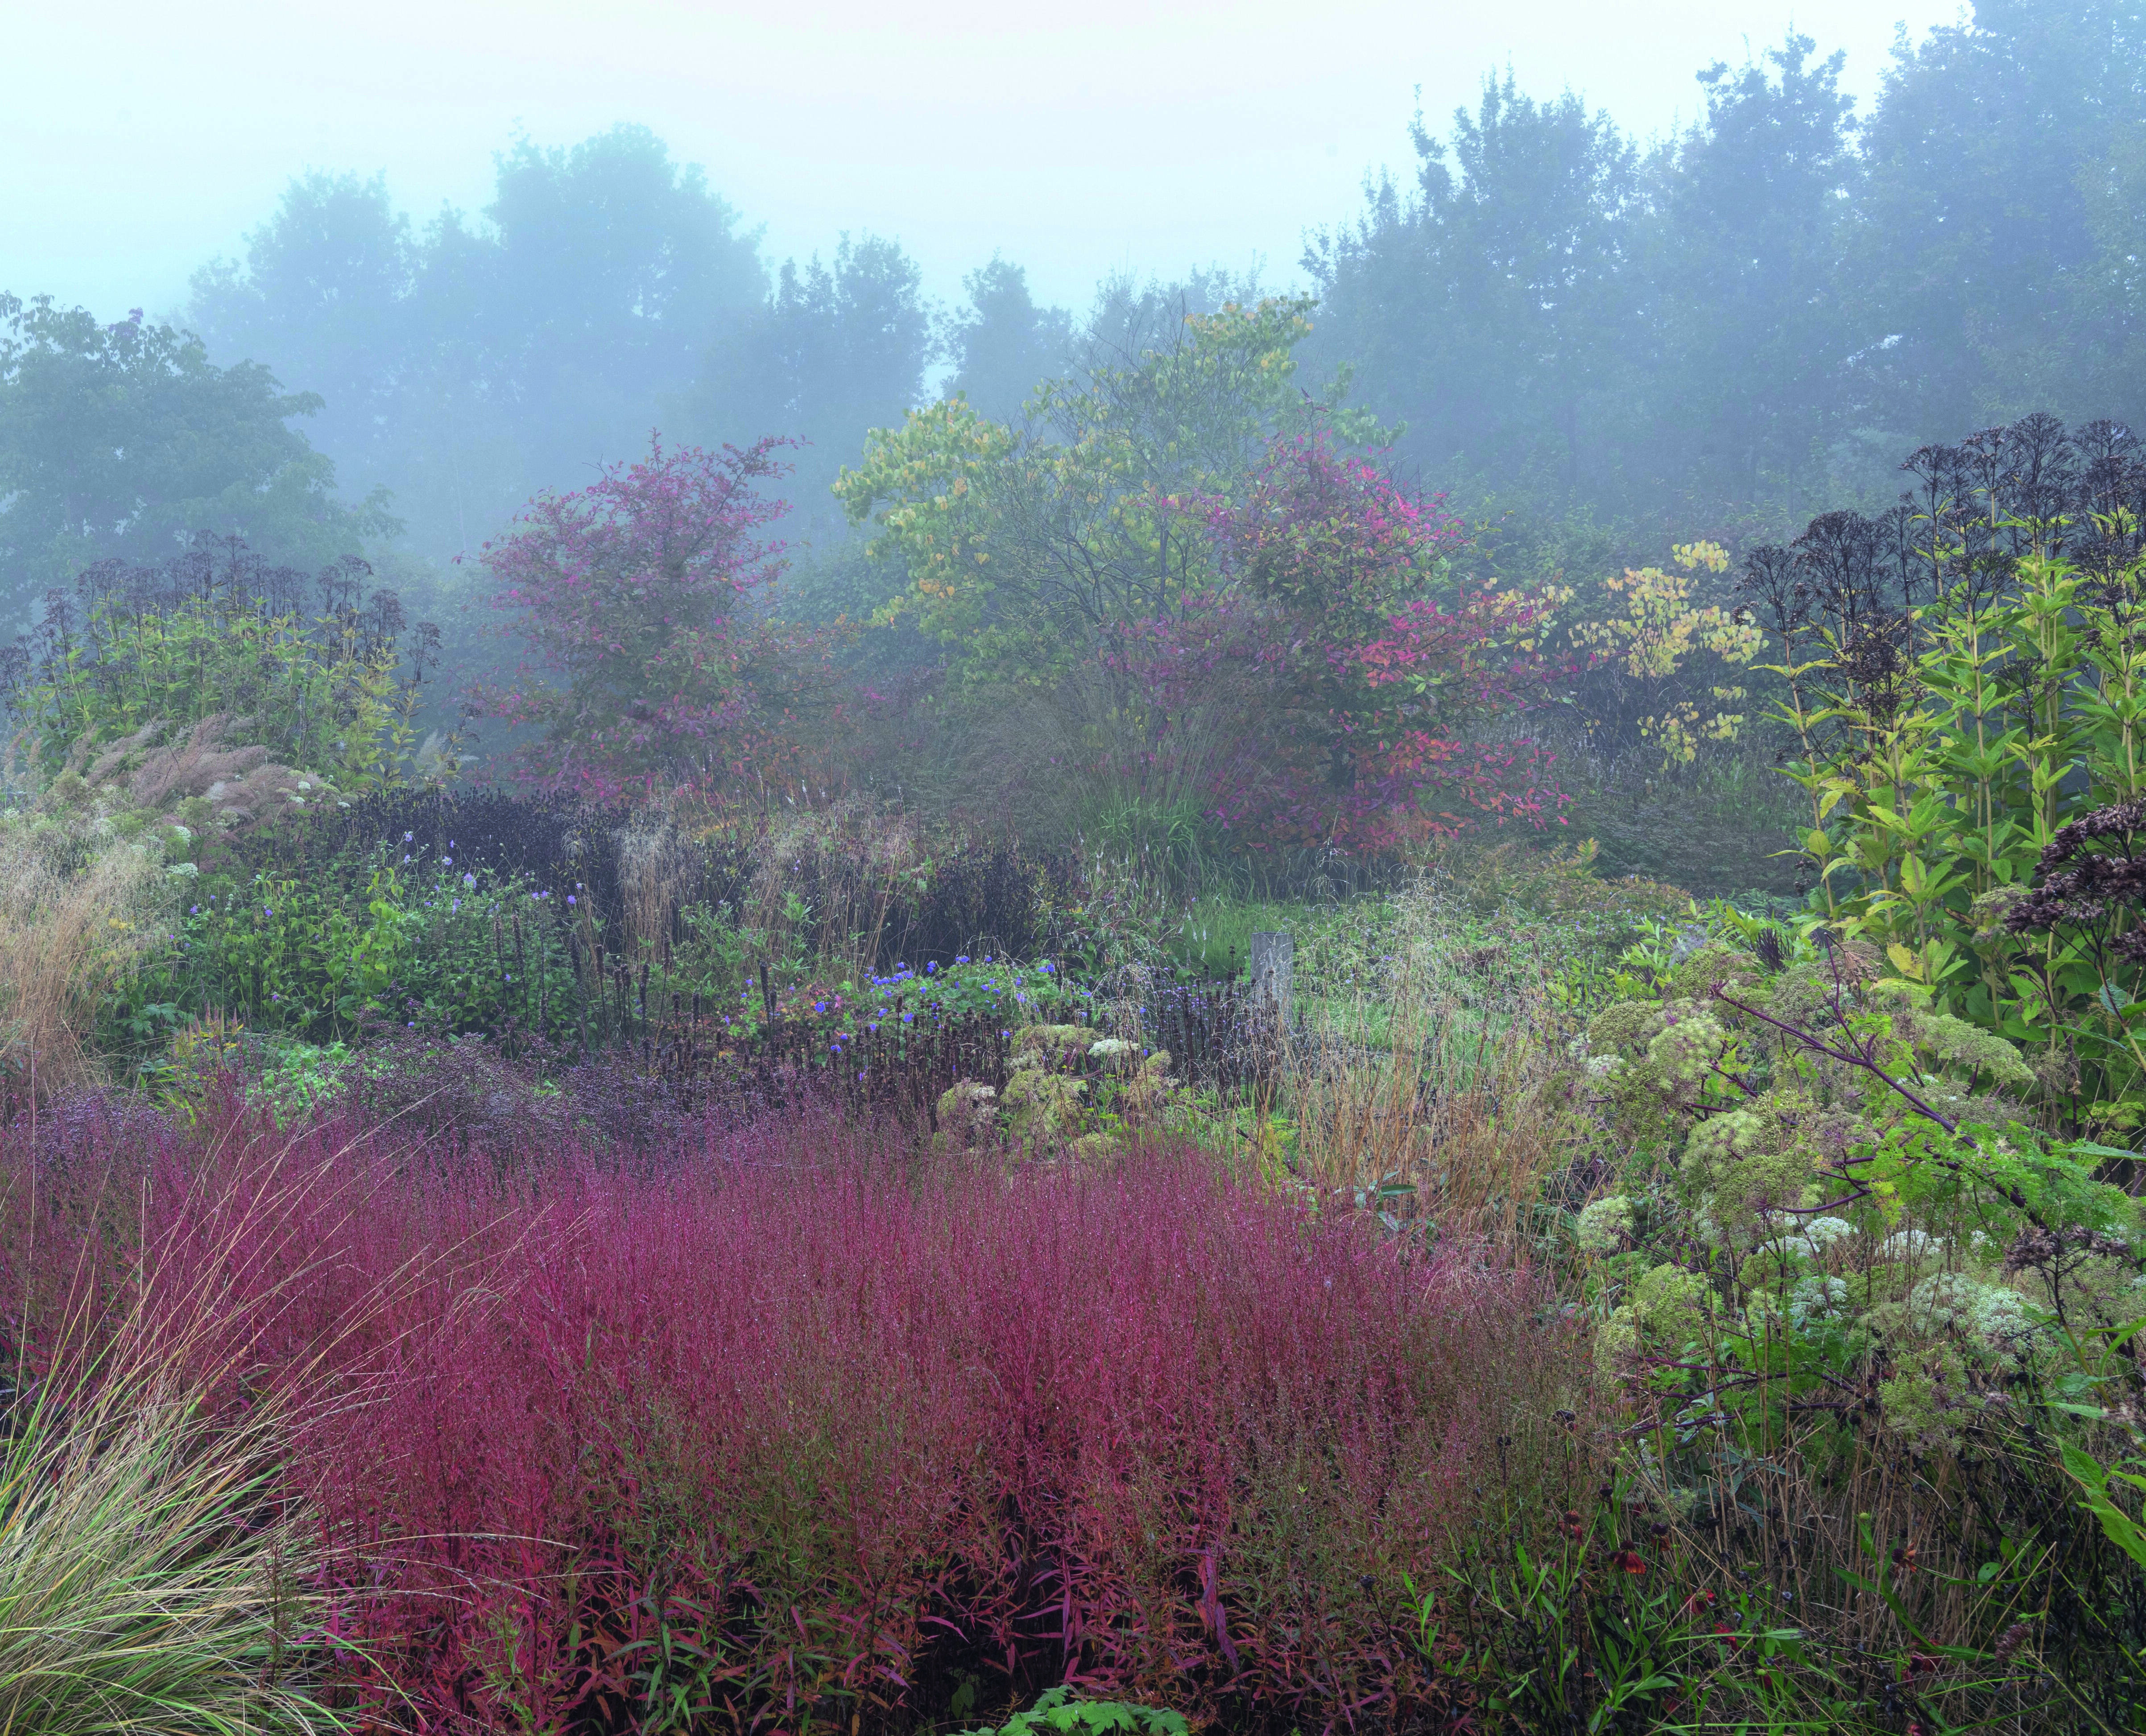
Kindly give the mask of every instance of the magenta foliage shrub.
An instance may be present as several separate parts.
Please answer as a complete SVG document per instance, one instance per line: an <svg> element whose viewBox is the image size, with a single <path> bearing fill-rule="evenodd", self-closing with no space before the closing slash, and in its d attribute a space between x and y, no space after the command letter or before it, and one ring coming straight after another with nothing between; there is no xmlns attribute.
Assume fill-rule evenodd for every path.
<svg viewBox="0 0 2146 1736"><path fill-rule="evenodd" d="M481 558L499 587L495 597L538 658L512 690L491 696L492 713L511 722L542 726L542 736L524 751L524 774L538 786L607 801L659 774L722 768L741 759L766 762L787 721L771 714L761 690L769 671L803 649L776 629L751 601L782 569L781 548L761 537L787 506L756 490L788 470L776 455L789 441L769 437L745 450L651 447L646 460L606 467L597 482L576 492L540 496Z"/></svg>
<svg viewBox="0 0 2146 1736"><path fill-rule="evenodd" d="M1479 1446L1561 1357L1524 1275L1404 1250L1348 1216L1319 1216L1225 1178L1197 1154L1150 1153L1108 1173L1044 1167L1011 1176L960 1160L905 1164L829 1125L721 1136L637 1168L572 1156L523 1170L474 1153L436 1161L388 1131L322 1125L287 1143L258 1124L230 1124L184 1169L167 1159L148 1185L148 1265L177 1295L214 1296L228 1340L262 1371L297 1370L317 1398L293 1472L317 1501L338 1562L337 1632L347 1692L382 1722L425 1729L905 1727L939 1717L965 1678L986 1714L1058 1681L1275 1729L1429 1719L1445 1689L1414 1652L1401 1579L1433 1575Z"/></svg>
<svg viewBox="0 0 2146 1736"><path fill-rule="evenodd" d="M1258 847L1319 841L1371 854L1485 817L1537 824L1555 817L1563 798L1547 785L1548 756L1516 734L1514 719L1545 702L1558 671L1542 650L1550 598L1482 586L1450 571L1465 529L1435 501L1412 498L1367 458L1337 451L1322 436L1276 438L1240 496L1177 501L1213 544L1222 585L1120 633L1112 661L1165 718L1181 715L1213 691L1229 691L1259 723L1205 768L1209 816ZM1500 718L1497 744L1474 739L1480 725Z"/></svg>

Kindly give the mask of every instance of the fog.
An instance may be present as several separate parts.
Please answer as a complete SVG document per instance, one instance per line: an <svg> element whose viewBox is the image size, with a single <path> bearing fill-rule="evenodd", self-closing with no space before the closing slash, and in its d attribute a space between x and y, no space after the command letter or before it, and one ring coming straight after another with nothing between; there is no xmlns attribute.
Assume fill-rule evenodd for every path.
<svg viewBox="0 0 2146 1736"><path fill-rule="evenodd" d="M491 156L522 133L543 145L570 144L624 120L648 125L763 233L771 258L827 251L844 229L896 237L942 299L996 249L1025 266L1041 298L1078 305L1106 272L1173 274L1192 264L1266 265L1276 283L1295 277L1303 231L1347 216L1367 172L1407 167L1413 92L1434 118L1472 100L1485 73L1510 63L1524 87L1543 97L1572 87L1642 137L1664 132L1702 108L1694 71L1778 42L1790 25L1848 54L1845 87L1873 96L1898 22L1919 32L1954 15L1947 0L1650 0L1621 7L1542 0L1500 7L1354 2L1303 8L1214 4L1031 9L982 3L750 8L657 2L609 6L382 3L356 12L231 3L179 8L132 2L92 9L14 6L2 37L16 66L39 67L0 104L0 287L86 305L106 319L182 310L188 278L210 254L235 254L297 172L384 173L396 202L422 220L446 205L474 212L491 197Z"/></svg>
<svg viewBox="0 0 2146 1736"><path fill-rule="evenodd" d="M986 417L1019 424L1038 385L1167 346L1187 315L1295 295L1309 334L1290 342L1301 397L1413 490L1442 495L1476 526L1470 558L1494 576L1610 571L1679 536L1744 542L1834 505L1886 505L1901 451L2040 409L2075 422L2131 414L2146 350L2146 63L2134 0L1988 0L1969 13L1823 4L1333 7L1292 12L1107 6L1036 17L976 5L915 13L398 4L327 18L266 7L19 12L6 28L16 78L0 126L0 588L16 621L100 558L159 559L207 532L301 567L360 556L430 601L467 594L472 556L542 489L576 487L647 445L787 440L795 607L878 608L896 577L841 581L869 526L846 523L829 485L906 412L957 391Z"/></svg>

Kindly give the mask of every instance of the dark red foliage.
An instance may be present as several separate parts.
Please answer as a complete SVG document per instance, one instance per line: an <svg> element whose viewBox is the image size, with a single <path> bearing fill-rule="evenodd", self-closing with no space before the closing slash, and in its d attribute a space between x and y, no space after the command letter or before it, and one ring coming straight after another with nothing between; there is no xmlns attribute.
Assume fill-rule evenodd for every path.
<svg viewBox="0 0 2146 1736"><path fill-rule="evenodd" d="M1403 1248L1350 1217L1312 1215L1186 1153L1152 1152L1108 1170L916 1161L827 1125L707 1135L656 1160L553 1155L527 1167L467 1148L444 1160L393 1130L324 1124L291 1140L231 1108L216 1128L122 1151L160 1293L208 1308L258 1379L301 1379L314 1399L293 1473L317 1503L336 1559L345 1689L382 1724L418 1729L909 1727L940 1717L964 1677L981 1680L981 1714L1059 1681L1266 1729L1436 1725L1460 1709L1415 1648L1402 1576L1428 1584L1461 1505L1472 1454L1525 1386L1552 1377L1564 1347L1545 1333L1525 1275ZM47 1220L38 1260L64 1264L86 1240ZM16 1136L7 1157L17 1181L34 1159ZM6 1249L20 1281L20 1223Z"/></svg>

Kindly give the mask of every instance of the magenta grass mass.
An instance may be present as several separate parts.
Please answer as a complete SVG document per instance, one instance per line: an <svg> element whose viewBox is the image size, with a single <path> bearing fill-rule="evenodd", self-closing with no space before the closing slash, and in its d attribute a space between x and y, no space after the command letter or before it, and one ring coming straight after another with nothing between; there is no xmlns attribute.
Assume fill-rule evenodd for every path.
<svg viewBox="0 0 2146 1736"><path fill-rule="evenodd" d="M1559 1361L1524 1274L1404 1250L1349 1218L1318 1216L1225 1177L1199 1155L1156 1151L1107 1171L915 1162L831 1124L712 1135L636 1167L575 1150L520 1167L481 1151L440 1160L392 1131L330 1123L292 1142L238 1121L195 1137L152 1136L145 1265L170 1296L211 1299L265 1379L306 1365L313 1390L291 1471L327 1526L337 1570L342 1689L386 1723L427 1729L651 1728L660 1702L692 1726L906 1728L941 1716L964 1680L980 1709L1014 1704L1056 1681L1279 1729L1425 1713L1444 1694L1409 1637L1402 1577L1434 1574L1463 1506L1471 1459L1517 1393ZM71 1260L91 1215L62 1205L42 1212L41 1262Z"/></svg>

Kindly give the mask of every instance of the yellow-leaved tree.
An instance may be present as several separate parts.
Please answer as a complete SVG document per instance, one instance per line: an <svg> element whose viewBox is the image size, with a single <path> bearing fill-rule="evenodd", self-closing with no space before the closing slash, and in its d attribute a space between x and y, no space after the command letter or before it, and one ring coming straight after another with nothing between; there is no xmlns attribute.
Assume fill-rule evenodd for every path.
<svg viewBox="0 0 2146 1736"><path fill-rule="evenodd" d="M1627 730L1663 754L1664 766L1692 762L1702 740L1734 741L1744 719L1739 707L1748 696L1746 687L1723 676L1749 666L1763 646L1763 636L1745 611L1694 602L1691 594L1697 575L1725 572L1730 558L1720 544L1703 540L1672 546L1673 571L1649 566L1603 581L1618 611L1572 628L1575 646L1619 671L1618 703L1590 726L1597 731Z"/></svg>

